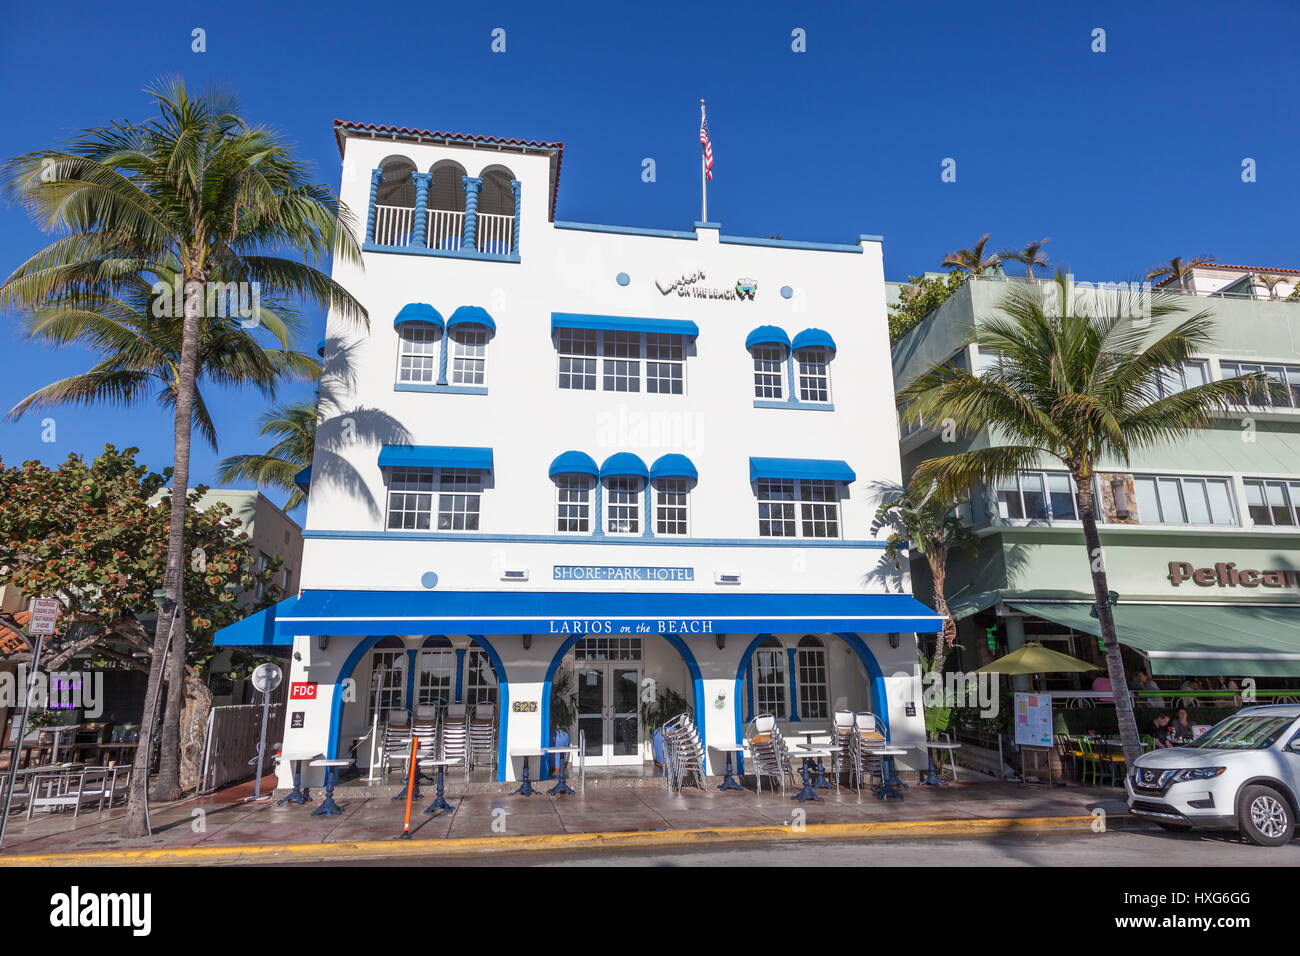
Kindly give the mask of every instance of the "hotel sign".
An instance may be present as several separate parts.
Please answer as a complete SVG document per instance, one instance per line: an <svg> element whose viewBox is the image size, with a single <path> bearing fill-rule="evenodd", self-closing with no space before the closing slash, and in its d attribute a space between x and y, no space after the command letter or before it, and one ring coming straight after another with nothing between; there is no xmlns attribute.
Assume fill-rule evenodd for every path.
<svg viewBox="0 0 1300 956"><path fill-rule="evenodd" d="M757 281L750 278L738 278L733 287L713 287L702 285L707 276L703 270L693 272L684 274L672 280L656 280L655 284L661 293L666 296L674 292L680 297L707 299L716 299L742 301L755 299L757 290Z"/></svg>
<svg viewBox="0 0 1300 956"><path fill-rule="evenodd" d="M553 580L599 581L654 582L694 581L694 569L685 567L606 566L605 566L553 566Z"/></svg>
<svg viewBox="0 0 1300 956"><path fill-rule="evenodd" d="M1200 587L1287 588L1300 588L1300 569L1276 569L1272 570L1238 569L1235 562L1218 562L1212 567L1194 568L1190 562L1170 561L1168 565L1168 579L1175 588L1187 580Z"/></svg>

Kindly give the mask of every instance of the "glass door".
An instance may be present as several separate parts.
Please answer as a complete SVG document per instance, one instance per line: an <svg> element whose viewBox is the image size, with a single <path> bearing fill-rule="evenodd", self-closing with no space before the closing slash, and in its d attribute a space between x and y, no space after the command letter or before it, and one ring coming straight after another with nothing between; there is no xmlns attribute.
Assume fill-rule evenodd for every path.
<svg viewBox="0 0 1300 956"><path fill-rule="evenodd" d="M578 711L577 727L585 736L584 756L587 762L599 764L604 762L604 742L605 738L604 719L606 703L606 665L596 664L577 667L574 672L577 682ZM576 739L572 742L577 745Z"/></svg>
<svg viewBox="0 0 1300 956"><path fill-rule="evenodd" d="M575 669L578 703L577 728L585 734L585 757L587 762L594 765L636 764L641 762L639 707L640 668L608 662L579 664Z"/></svg>

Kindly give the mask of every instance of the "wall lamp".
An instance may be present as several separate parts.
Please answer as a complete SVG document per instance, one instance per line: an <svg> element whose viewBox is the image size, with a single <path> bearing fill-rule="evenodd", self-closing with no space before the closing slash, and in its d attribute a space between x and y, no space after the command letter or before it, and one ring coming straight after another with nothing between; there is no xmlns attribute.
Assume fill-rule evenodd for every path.
<svg viewBox="0 0 1300 956"><path fill-rule="evenodd" d="M720 650L725 648L726 638L726 634L717 634L715 637L716 647Z"/></svg>
<svg viewBox="0 0 1300 956"><path fill-rule="evenodd" d="M900 646L900 633L890 633L888 636L888 641L891 648L896 649Z"/></svg>
<svg viewBox="0 0 1300 956"><path fill-rule="evenodd" d="M532 642L532 634L523 634L522 637L522 644L524 649L527 650L531 648Z"/></svg>
<svg viewBox="0 0 1300 956"><path fill-rule="evenodd" d="M329 636L325 635L318 635L317 642L318 650L323 651L327 650L329 643Z"/></svg>

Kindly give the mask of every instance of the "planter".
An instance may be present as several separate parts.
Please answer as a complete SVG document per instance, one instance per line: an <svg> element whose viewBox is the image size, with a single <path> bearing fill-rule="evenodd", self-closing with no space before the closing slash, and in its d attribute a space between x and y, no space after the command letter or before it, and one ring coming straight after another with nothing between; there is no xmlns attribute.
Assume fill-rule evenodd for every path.
<svg viewBox="0 0 1300 956"><path fill-rule="evenodd" d="M656 767L662 769L665 765L664 742L662 731L656 728L652 736L652 741L653 759Z"/></svg>

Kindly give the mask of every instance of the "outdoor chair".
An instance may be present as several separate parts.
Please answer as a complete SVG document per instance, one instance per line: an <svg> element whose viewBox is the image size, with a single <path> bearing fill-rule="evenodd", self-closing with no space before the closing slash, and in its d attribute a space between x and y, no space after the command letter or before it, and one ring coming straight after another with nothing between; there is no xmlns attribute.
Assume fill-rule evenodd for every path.
<svg viewBox="0 0 1300 956"><path fill-rule="evenodd" d="M1076 741L1079 747L1080 759L1082 768L1081 777L1082 782L1087 782L1090 775L1094 785L1100 784L1100 775L1103 769L1101 754L1097 751L1091 739L1085 736L1079 736Z"/></svg>
<svg viewBox="0 0 1300 956"><path fill-rule="evenodd" d="M765 776L779 778L781 793L785 796L786 776L793 777L789 753L774 716L765 714L755 715L747 729L746 740L750 753L752 768L758 791L761 795L761 778Z"/></svg>
<svg viewBox="0 0 1300 956"><path fill-rule="evenodd" d="M854 713L849 710L838 710L832 714L832 742L840 749L833 755L832 764L837 783L844 772L851 769L852 763L851 753L854 730Z"/></svg>
<svg viewBox="0 0 1300 956"><path fill-rule="evenodd" d="M464 703L453 703L448 705L443 721L440 746L442 759L457 760L464 762L466 781L469 777L470 767L469 734L469 721L467 708Z"/></svg>
<svg viewBox="0 0 1300 956"><path fill-rule="evenodd" d="M384 727L380 760L380 775L386 774L394 763L404 764L409 761L409 739L411 735L409 712L403 709L393 709L388 712L388 720Z"/></svg>
<svg viewBox="0 0 1300 956"><path fill-rule="evenodd" d="M870 785L871 777L880 776L883 781L882 759L869 751L887 746L888 741L882 723L873 712L859 712L854 715L854 731L851 738L850 756L852 764L851 768L855 786L860 794L864 780Z"/></svg>
<svg viewBox="0 0 1300 956"><path fill-rule="evenodd" d="M410 735L418 740L417 760L430 759L436 756L437 748L438 722L438 706L431 705L417 705L411 722Z"/></svg>
<svg viewBox="0 0 1300 956"><path fill-rule="evenodd" d="M495 705L488 703L475 705L468 730L470 763L476 767L482 759L490 768L496 765L496 734Z"/></svg>
<svg viewBox="0 0 1300 956"><path fill-rule="evenodd" d="M1055 734L1054 739L1057 752L1060 759L1063 771L1073 777L1079 773L1079 761L1081 754L1072 738L1066 734Z"/></svg>
<svg viewBox="0 0 1300 956"><path fill-rule="evenodd" d="M697 785L702 789L706 789L707 760L704 746L689 714L682 714L666 722L662 728L666 756L669 768L669 787L680 790L688 774L693 774Z"/></svg>

